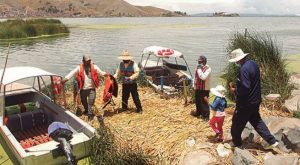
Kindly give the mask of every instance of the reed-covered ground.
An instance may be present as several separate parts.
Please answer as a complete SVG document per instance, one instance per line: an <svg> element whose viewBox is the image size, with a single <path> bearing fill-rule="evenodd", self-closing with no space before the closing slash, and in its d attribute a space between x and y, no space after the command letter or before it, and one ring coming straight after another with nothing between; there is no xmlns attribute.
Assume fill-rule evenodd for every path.
<svg viewBox="0 0 300 165"><path fill-rule="evenodd" d="M2 22L0 22L0 39L18 39L23 38L36 37L46 35L52 35L69 33L69 29L59 20L55 19L30 19L24 20L20 19L16 19L14 20L9 20Z"/></svg>
<svg viewBox="0 0 300 165"><path fill-rule="evenodd" d="M102 159L110 159L115 158L119 163L121 158L115 155L123 154L119 152L129 147L129 151L138 155L134 160L147 160L146 163L151 164L181 164L184 157L191 150L186 143L187 139L191 138L195 139L196 144L193 150L196 150L200 148L208 142L213 144L208 148L202 149L217 157L216 148L219 143L214 142L214 133L209 126L208 122L190 115L190 112L195 110L195 104L189 104L185 107L183 98L177 98L167 99L161 98L159 94L154 93L153 89L147 87L139 88L140 97L143 107L143 113L141 114L135 113L135 108L132 99L129 100L129 106L130 110L125 112L116 112L121 106L121 91L119 91L119 97L114 99L116 103L115 110L110 106L106 107L104 111L104 122L106 127L110 129L109 136L114 140L110 144L121 148L110 150L107 152L113 151L118 152L107 155L98 155L98 157L102 157ZM225 131L225 138L229 133L233 109L234 108L230 107L226 110L227 114L223 127ZM291 114L280 111L270 111L262 107L261 110L263 116L268 116L272 115L277 116L293 116ZM101 100L102 89L99 89L97 95L96 106L100 111L103 104ZM257 157L261 162L263 162L262 158L265 153L258 148L255 152L259 154ZM96 118L88 123L97 129L100 126ZM221 164L230 164L230 158L218 158ZM109 148L106 142L105 145L97 145L98 150L103 152L103 149ZM85 164L89 159L81 160L81 164ZM70 92L68 95L69 101L73 100ZM86 116L80 116L83 120L88 121ZM104 142L100 139L99 144ZM101 133L103 137L103 131Z"/></svg>

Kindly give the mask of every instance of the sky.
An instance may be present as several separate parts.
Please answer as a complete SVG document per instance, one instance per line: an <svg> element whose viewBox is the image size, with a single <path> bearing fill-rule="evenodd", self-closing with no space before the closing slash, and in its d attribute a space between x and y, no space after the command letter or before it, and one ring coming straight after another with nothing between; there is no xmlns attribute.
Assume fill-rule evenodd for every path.
<svg viewBox="0 0 300 165"><path fill-rule="evenodd" d="M300 0L124 0L134 5L147 6L153 6L173 11L178 11L187 12L188 14L207 13L219 12L238 13L262 14L277 14L275 15L295 14L300 16Z"/></svg>

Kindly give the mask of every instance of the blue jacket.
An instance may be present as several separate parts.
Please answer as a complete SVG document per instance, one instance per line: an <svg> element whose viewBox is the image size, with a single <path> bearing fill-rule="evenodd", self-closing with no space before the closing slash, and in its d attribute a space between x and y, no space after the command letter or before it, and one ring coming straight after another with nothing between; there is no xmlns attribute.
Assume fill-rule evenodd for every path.
<svg viewBox="0 0 300 165"><path fill-rule="evenodd" d="M239 72L239 76L237 82L237 87L236 91L237 95L237 106L241 106L258 105L261 103L261 95L260 76L260 71L258 66L253 60L247 59L246 59L245 63L242 65Z"/></svg>
<svg viewBox="0 0 300 165"><path fill-rule="evenodd" d="M225 112L224 111L224 110L227 106L227 102L225 98L220 97L216 96L213 102L210 106L213 111Z"/></svg>

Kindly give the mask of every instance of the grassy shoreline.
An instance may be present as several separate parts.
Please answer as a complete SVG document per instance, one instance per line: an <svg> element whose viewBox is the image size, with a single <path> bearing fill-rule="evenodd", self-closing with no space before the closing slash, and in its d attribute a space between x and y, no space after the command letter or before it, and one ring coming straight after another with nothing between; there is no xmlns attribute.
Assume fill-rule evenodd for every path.
<svg viewBox="0 0 300 165"><path fill-rule="evenodd" d="M57 37L66 36L70 34L68 33L60 33L58 34L46 35L42 35L33 37L19 38L4 39L0 39L0 42L4 42L19 41L32 40L39 39L48 38Z"/></svg>
<svg viewBox="0 0 300 165"><path fill-rule="evenodd" d="M62 34L66 34L70 33L69 29L59 20L55 19L31 19L25 20L18 19L14 20L7 20L3 22L0 22L0 41L22 40L27 39L32 39L44 37L54 36Z"/></svg>

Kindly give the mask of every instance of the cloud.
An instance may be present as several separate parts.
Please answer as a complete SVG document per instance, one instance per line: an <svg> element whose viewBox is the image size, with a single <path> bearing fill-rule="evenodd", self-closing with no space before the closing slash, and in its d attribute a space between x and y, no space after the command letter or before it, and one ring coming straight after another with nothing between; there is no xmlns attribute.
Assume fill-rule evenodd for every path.
<svg viewBox="0 0 300 165"><path fill-rule="evenodd" d="M178 10L186 12L190 14L199 13L209 13L218 12L222 11L232 13L253 13L258 14L256 13L263 14L300 14L300 0L224 0L166 0L163 1L159 0L125 0L128 2L135 5L149 5L175 11Z"/></svg>

